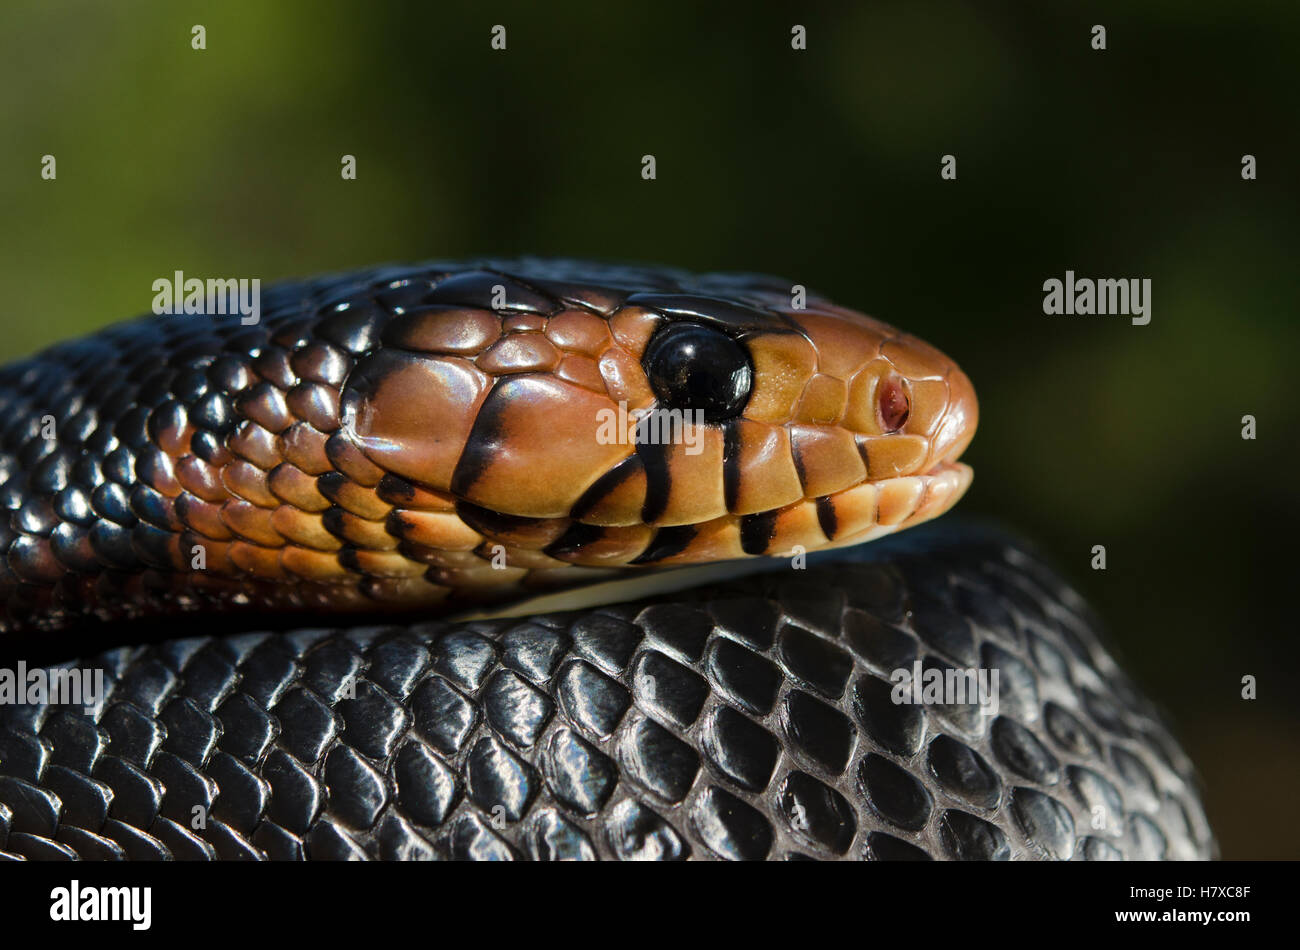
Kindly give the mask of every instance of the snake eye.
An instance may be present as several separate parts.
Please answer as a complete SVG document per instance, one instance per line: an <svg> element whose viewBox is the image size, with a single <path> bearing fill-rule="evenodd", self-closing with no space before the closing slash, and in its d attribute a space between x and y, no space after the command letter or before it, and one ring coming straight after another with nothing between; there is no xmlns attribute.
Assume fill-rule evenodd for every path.
<svg viewBox="0 0 1300 950"><path fill-rule="evenodd" d="M702 410L706 422L718 422L737 416L749 398L752 382L752 368L745 348L723 333L700 324L674 323L659 331L650 341L644 354L643 365L652 388L662 405L667 409Z"/></svg>
<svg viewBox="0 0 1300 950"><path fill-rule="evenodd" d="M887 433L897 432L907 421L910 410L910 402L902 381L896 377L890 376L879 382L878 397L880 421L883 431Z"/></svg>

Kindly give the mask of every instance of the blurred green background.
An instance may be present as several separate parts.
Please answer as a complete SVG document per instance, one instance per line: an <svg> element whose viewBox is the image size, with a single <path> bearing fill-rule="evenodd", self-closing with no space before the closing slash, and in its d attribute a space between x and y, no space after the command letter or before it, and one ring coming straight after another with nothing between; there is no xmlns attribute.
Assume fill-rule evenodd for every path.
<svg viewBox="0 0 1300 950"><path fill-rule="evenodd" d="M1148 692L1168 708L1205 781L1208 808L1226 857L1300 857L1294 802L1300 779L1300 661L1295 614L1297 359L1300 355L1296 71L1300 48L1300 6L1294 3L1087 2L833 4L799 14L776 2L718 11L701 4L592 5L262 2L6 3L0 18L0 205L4 214L2 359L149 309L152 280L172 274L283 277L397 259L512 253L558 254L779 273L906 328L953 354L976 382L983 424L968 457L978 474L963 511L997 517L1041 544L1108 620L1121 656ZM1041 284L1070 268L1082 276L1151 278L1153 322L1135 328L1123 317L1044 317ZM1091 545L1107 545L1108 571L1089 570ZM808 50L790 49L791 24L807 26ZM1241 676L1259 677L1259 699L1241 700ZM1240 439L1242 414L1258 417L1258 440ZM958 180L940 180L940 157L956 155ZM1241 180L1241 156L1257 156L1259 180ZM341 155L357 156L358 180L340 179ZM641 180L641 155L656 155L658 180ZM1091 25L1107 26L1107 50L1090 49ZM40 180L43 154L56 155L58 180ZM507 26L507 50L489 48L492 25ZM206 26L207 50L190 48L192 25Z"/></svg>

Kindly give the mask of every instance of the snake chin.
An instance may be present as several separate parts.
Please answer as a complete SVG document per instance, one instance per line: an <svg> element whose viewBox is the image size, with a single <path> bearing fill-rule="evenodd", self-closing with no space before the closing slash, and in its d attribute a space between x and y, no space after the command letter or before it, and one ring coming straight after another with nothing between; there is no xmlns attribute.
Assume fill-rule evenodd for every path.
<svg viewBox="0 0 1300 950"><path fill-rule="evenodd" d="M834 549L867 542L934 519L951 509L966 492L973 480L973 469L965 463L944 460L922 473L867 482L819 500L821 509L830 508L835 519L833 526L834 538L822 549Z"/></svg>

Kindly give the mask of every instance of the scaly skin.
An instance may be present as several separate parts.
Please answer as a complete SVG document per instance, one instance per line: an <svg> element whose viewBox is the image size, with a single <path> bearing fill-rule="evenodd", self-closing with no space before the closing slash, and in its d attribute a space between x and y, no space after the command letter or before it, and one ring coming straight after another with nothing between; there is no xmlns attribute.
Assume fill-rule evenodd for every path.
<svg viewBox="0 0 1300 950"><path fill-rule="evenodd" d="M851 545L932 518L956 502L971 476L956 460L974 433L977 411L969 380L942 354L882 324L814 297L794 311L789 285L763 278L703 277L564 262L524 261L389 268L268 288L258 326L231 317L171 316L123 324L0 371L0 598L9 628L38 628L35 638L4 637L9 652L103 678L106 691L85 708L52 697L0 701L0 859L826 858L1207 858L1216 853L1187 758L1103 648L1084 603L1013 540L934 527L785 570L720 583L686 570L689 590L625 595L590 586L585 610L513 604L519 619L428 620L435 613L480 599L499 615L501 600L610 575L639 578L649 568ZM701 352L753 385L676 445L633 445L601 437L601 420L671 403L682 391L657 357L682 323L703 326ZM999 674L997 713L964 703L899 704L893 674L914 664ZM201 610L207 623L162 618L167 643L99 620ZM406 608L375 624L305 614ZM286 611L273 621L228 613L235 606Z"/></svg>
<svg viewBox="0 0 1300 950"><path fill-rule="evenodd" d="M911 336L815 296L793 310L790 285L768 278L640 270L564 261L525 260L393 267L269 287L258 325L244 327L237 316L178 315L143 318L58 346L0 371L0 500L11 512L0 532L0 595L8 628L65 626L81 617L109 619L164 612L237 608L343 610L438 609L588 581L621 567L654 567L806 551L864 541L930 519L948 509L970 484L970 469L955 461L973 436L978 411L971 383L949 358ZM743 347L752 366L753 387L738 418L704 425L675 445L638 445L602 436L601 426L658 405L641 359L656 329L681 320L719 328ZM885 429L891 409L907 412L896 432Z"/></svg>
<svg viewBox="0 0 1300 950"><path fill-rule="evenodd" d="M411 622L289 630L242 629L199 637L188 623L181 641L103 648L102 635L78 664L60 636L62 668L102 675L104 692L89 709L63 702L0 704L0 859L466 860L901 859L1015 860L1206 859L1216 854L1191 765L1158 714L1106 652L1087 606L1025 546L986 530L961 531L949 521L810 560L806 570L777 570L643 600L509 620ZM997 716L968 704L898 704L891 672L916 662L931 670L976 665L1000 676Z"/></svg>

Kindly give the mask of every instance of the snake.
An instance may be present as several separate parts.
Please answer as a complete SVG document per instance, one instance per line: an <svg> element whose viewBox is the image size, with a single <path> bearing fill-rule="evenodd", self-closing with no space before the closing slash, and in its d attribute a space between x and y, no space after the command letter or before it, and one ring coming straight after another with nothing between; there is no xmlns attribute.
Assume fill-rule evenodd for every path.
<svg viewBox="0 0 1300 950"><path fill-rule="evenodd" d="M223 308L148 315L45 350L0 370L0 668L30 658L48 672L95 670L109 686L83 707L46 700L0 703L0 855L17 859L830 858L1203 858L1216 853L1192 767L1163 718L1110 657L1091 609L1022 540L994 529L934 524L970 487L973 470L961 460L980 416L972 382L952 359L918 338L780 278L538 258L391 265L268 285L252 320ZM997 669L1002 687L996 716L965 702L909 704L889 686L907 670Z"/></svg>

